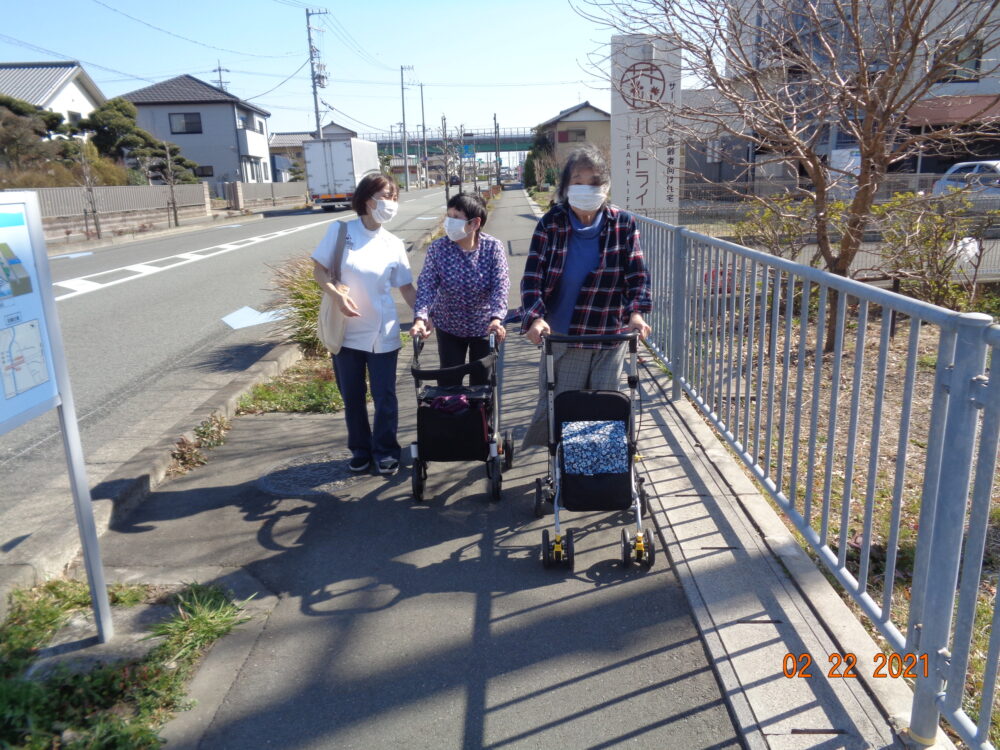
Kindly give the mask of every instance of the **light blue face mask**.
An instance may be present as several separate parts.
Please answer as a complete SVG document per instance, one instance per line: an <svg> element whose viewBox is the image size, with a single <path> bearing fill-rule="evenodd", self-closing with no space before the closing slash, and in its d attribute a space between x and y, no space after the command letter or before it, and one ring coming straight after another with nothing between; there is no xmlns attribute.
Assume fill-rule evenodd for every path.
<svg viewBox="0 0 1000 750"><path fill-rule="evenodd" d="M588 212L597 211L604 203L606 199L606 192L604 186L580 185L570 185L567 189L567 199L571 207L581 211Z"/></svg>
<svg viewBox="0 0 1000 750"><path fill-rule="evenodd" d="M469 221L458 218L450 217L446 217L444 221L444 228L447 235L453 242L457 242L467 237L469 233L465 228Z"/></svg>

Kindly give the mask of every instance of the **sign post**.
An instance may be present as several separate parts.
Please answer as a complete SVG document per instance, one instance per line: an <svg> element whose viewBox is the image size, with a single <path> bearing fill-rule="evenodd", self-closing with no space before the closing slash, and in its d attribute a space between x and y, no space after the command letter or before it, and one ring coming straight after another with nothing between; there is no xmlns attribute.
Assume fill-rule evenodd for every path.
<svg viewBox="0 0 1000 750"><path fill-rule="evenodd" d="M676 223L678 217L682 144L676 138L673 124L681 102L681 53L661 38L644 35L617 35L612 37L612 106L611 110L612 194L615 203L634 213L670 223Z"/></svg>
<svg viewBox="0 0 1000 750"><path fill-rule="evenodd" d="M0 192L0 436L53 409L57 410L62 433L75 509L99 640L106 643L114 634L81 443L52 288L37 195L33 192Z"/></svg>

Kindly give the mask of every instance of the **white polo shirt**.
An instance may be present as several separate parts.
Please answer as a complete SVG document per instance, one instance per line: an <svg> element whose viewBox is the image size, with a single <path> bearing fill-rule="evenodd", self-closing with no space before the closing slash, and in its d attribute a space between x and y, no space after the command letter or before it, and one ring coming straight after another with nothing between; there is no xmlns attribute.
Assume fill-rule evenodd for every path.
<svg viewBox="0 0 1000 750"><path fill-rule="evenodd" d="M373 232L367 229L359 217L348 222L341 279L350 289L349 294L361 313L360 318L348 318L343 346L354 349L377 353L391 352L401 347L398 317L390 289L412 283L413 279L403 242L383 227ZM311 257L329 270L332 264L340 222L333 222Z"/></svg>

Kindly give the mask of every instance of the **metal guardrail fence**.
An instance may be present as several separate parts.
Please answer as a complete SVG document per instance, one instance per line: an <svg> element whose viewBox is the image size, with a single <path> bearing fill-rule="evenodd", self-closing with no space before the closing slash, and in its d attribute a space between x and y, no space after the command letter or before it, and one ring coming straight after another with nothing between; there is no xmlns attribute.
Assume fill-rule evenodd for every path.
<svg viewBox="0 0 1000 750"><path fill-rule="evenodd" d="M639 225L654 292L652 345L673 373L673 398L687 394L800 532L813 552L881 633L892 652L871 656L887 675L911 677L914 692L909 735L931 745L941 716L973 748L995 749L1000 730L992 725L1000 649L1000 618L996 607L997 573L1000 568L1000 512L991 517L1000 429L1000 377L990 377L994 361L1000 366L1000 327L987 315L957 313L682 228L639 217Z"/></svg>

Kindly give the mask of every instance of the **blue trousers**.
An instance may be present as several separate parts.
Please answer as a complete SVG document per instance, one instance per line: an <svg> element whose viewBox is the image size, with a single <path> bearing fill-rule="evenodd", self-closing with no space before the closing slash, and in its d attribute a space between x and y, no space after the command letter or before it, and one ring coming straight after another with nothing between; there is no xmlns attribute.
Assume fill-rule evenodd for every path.
<svg viewBox="0 0 1000 750"><path fill-rule="evenodd" d="M398 403L396 395L396 373L398 350L384 353L376 353L343 347L340 352L332 357L335 376L345 405L345 415L348 431L348 447L354 457L366 457L377 462L387 457L399 460L401 450L396 438L398 423ZM369 423L367 404L366 370L375 407L373 428Z"/></svg>

